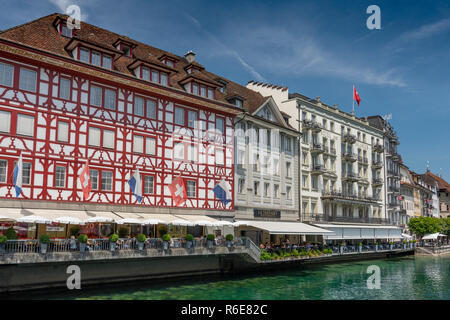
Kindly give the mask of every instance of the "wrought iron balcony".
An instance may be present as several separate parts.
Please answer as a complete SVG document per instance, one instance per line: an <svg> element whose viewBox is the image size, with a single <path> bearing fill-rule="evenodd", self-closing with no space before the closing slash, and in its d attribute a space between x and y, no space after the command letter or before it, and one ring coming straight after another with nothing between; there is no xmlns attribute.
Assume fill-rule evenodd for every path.
<svg viewBox="0 0 450 320"><path fill-rule="evenodd" d="M373 178L372 180L372 184L375 185L382 185L384 181L383 180L382 178Z"/></svg>
<svg viewBox="0 0 450 320"><path fill-rule="evenodd" d="M310 129L314 131L320 131L322 128L320 124L316 122L314 122L310 120L302 120L302 124L303 128Z"/></svg>
<svg viewBox="0 0 450 320"><path fill-rule="evenodd" d="M363 157L359 156L358 157L358 162L364 164L368 164L368 158Z"/></svg>
<svg viewBox="0 0 450 320"><path fill-rule="evenodd" d="M375 152L382 153L384 152L384 147L380 144L375 144L373 147L373 149Z"/></svg>
<svg viewBox="0 0 450 320"><path fill-rule="evenodd" d="M311 169L311 173L316 174L321 174L325 172L326 170L324 166L320 164L318 165L313 165Z"/></svg>
<svg viewBox="0 0 450 320"><path fill-rule="evenodd" d="M356 136L348 133L344 134L343 134L342 138L344 142L348 142L348 143L352 144L356 142Z"/></svg>
<svg viewBox="0 0 450 320"><path fill-rule="evenodd" d="M339 222L358 223L381 224L387 224L389 223L388 219L378 218L363 217L345 216L327 215L323 214L315 214L303 213L303 221L308 222Z"/></svg>
<svg viewBox="0 0 450 320"><path fill-rule="evenodd" d="M313 143L311 148L311 152L317 152L315 153L319 152L318 153L324 152L322 144L318 143Z"/></svg>
<svg viewBox="0 0 450 320"><path fill-rule="evenodd" d="M393 185L389 185L388 188L389 192L396 192L396 193L400 192L400 188L397 186Z"/></svg>
<svg viewBox="0 0 450 320"><path fill-rule="evenodd" d="M337 153L336 149L332 147L330 147L330 152L329 153L333 155L336 155Z"/></svg>
<svg viewBox="0 0 450 320"><path fill-rule="evenodd" d="M354 162L357 160L357 155L355 153L351 152L345 152L342 154L342 158L349 161Z"/></svg>
<svg viewBox="0 0 450 320"><path fill-rule="evenodd" d="M381 160L378 160L372 159L372 167L376 168L380 168L384 165L383 164Z"/></svg>
<svg viewBox="0 0 450 320"><path fill-rule="evenodd" d="M372 203L376 203L380 201L381 201L381 199L362 194L359 194L355 191L354 190L350 192L349 191L331 190L323 190L322 195L322 199L327 200L342 200L346 202L351 201L356 201Z"/></svg>
<svg viewBox="0 0 450 320"><path fill-rule="evenodd" d="M357 181L359 179L359 175L354 172L344 172L342 176L343 181L344 180Z"/></svg>

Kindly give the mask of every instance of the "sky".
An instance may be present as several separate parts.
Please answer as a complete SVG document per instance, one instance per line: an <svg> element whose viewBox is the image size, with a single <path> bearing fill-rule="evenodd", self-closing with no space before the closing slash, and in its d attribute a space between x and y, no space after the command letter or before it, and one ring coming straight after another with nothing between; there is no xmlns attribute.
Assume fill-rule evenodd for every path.
<svg viewBox="0 0 450 320"><path fill-rule="evenodd" d="M189 50L196 52L196 60L212 72L244 85L253 80L289 87L289 92L298 92L313 98L320 96L322 101L330 105L337 104L342 110L350 112L352 108L352 86L356 86L362 101L360 106L355 109L356 116L391 115L390 122L400 138L399 151L406 165L418 173L423 173L429 163L430 170L450 180L450 1L427 1L363 1L342 0L338 1L269 1L263 0L245 1L228 1L170 0L163 1L137 0L122 1L114 0L0 0L0 29L4 30L55 12L65 13L68 6L75 4L80 7L82 20L87 22L182 56ZM380 8L381 29L368 30L366 23L371 14L366 13L367 7L374 4Z"/></svg>

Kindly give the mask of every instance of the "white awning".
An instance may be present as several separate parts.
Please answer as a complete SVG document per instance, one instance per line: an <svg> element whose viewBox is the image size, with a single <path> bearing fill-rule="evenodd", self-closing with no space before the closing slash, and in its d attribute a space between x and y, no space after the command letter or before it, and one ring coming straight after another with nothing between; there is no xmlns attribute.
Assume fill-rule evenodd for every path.
<svg viewBox="0 0 450 320"><path fill-rule="evenodd" d="M127 212L114 212L116 211L112 212L119 218L114 221L118 224L132 224L145 225L144 219L139 215L135 213Z"/></svg>
<svg viewBox="0 0 450 320"><path fill-rule="evenodd" d="M168 214L159 214L161 215L154 214L150 214L140 213L144 221L144 224L152 225L163 224L169 224L173 221L177 220L178 219L176 216Z"/></svg>
<svg viewBox="0 0 450 320"><path fill-rule="evenodd" d="M1 208L0 211L0 221L16 221L23 216L21 213L22 209L18 208Z"/></svg>
<svg viewBox="0 0 450 320"><path fill-rule="evenodd" d="M303 235L320 235L333 234L333 231L328 230L320 228L310 225L299 222L292 222L270 221L246 220L241 220L234 224L240 226L245 225L250 226L268 231L270 234Z"/></svg>
<svg viewBox="0 0 450 320"><path fill-rule="evenodd" d="M403 233L402 232L402 236L401 234L402 238L404 238L408 239L413 238L413 236Z"/></svg>
<svg viewBox="0 0 450 320"><path fill-rule="evenodd" d="M178 217L200 226L220 226L219 220L207 216L201 215L175 215Z"/></svg>
<svg viewBox="0 0 450 320"><path fill-rule="evenodd" d="M437 240L438 237L447 237L445 236L447 235L438 233L434 233L432 234L428 234L423 237L422 236L422 240Z"/></svg>
<svg viewBox="0 0 450 320"><path fill-rule="evenodd" d="M121 219L122 218L118 216L112 212L108 211L86 211L86 212L89 217L85 222L90 223L115 223L116 221Z"/></svg>
<svg viewBox="0 0 450 320"><path fill-rule="evenodd" d="M354 240L363 239L397 239L401 238L402 229L394 226L370 225L355 225L333 224L314 224L319 227L334 231L334 235L326 235L323 237L327 240L349 240L356 239Z"/></svg>

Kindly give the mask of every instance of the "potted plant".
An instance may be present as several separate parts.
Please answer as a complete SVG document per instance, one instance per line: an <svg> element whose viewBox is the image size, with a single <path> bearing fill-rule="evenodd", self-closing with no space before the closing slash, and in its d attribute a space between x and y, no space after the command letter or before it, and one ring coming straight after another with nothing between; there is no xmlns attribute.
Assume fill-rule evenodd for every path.
<svg viewBox="0 0 450 320"><path fill-rule="evenodd" d="M231 248L233 246L233 242L234 236L231 234L227 234L226 237L226 244L228 248Z"/></svg>
<svg viewBox="0 0 450 320"><path fill-rule="evenodd" d="M358 248L359 253L362 253L363 242L362 244L360 241Z"/></svg>
<svg viewBox="0 0 450 320"><path fill-rule="evenodd" d="M208 234L207 237L207 248L210 248L208 249L212 248L215 238L216 237L212 234Z"/></svg>
<svg viewBox="0 0 450 320"><path fill-rule="evenodd" d="M71 236L77 237L78 236L81 229L81 227L79 226L73 226L70 228L70 232Z"/></svg>
<svg viewBox="0 0 450 320"><path fill-rule="evenodd" d="M189 248L193 247L193 238L194 238L192 234L186 234L185 238L186 244L186 249L191 249Z"/></svg>
<svg viewBox="0 0 450 320"><path fill-rule="evenodd" d="M47 250L47 246L50 241L50 236L46 234L42 234L39 239L40 243L41 253L45 254Z"/></svg>
<svg viewBox="0 0 450 320"><path fill-rule="evenodd" d="M341 243L339 248L341 256L343 253L344 249L344 245L345 244Z"/></svg>
<svg viewBox="0 0 450 320"><path fill-rule="evenodd" d="M110 244L110 251L115 251L118 239L119 239L119 236L116 234L111 234L109 238Z"/></svg>
<svg viewBox="0 0 450 320"><path fill-rule="evenodd" d="M137 235L138 247L139 251L142 251L144 248L144 244L147 238L146 237L144 234L141 233Z"/></svg>
<svg viewBox="0 0 450 320"><path fill-rule="evenodd" d="M406 251L407 241L404 240L405 241L402 241L404 251L405 249Z"/></svg>
<svg viewBox="0 0 450 320"><path fill-rule="evenodd" d="M17 240L18 238L17 234L13 227L8 228L5 232L5 236L6 236L8 240Z"/></svg>
<svg viewBox="0 0 450 320"><path fill-rule="evenodd" d="M393 250L393 245L395 244L391 241L390 243L389 241L390 249L391 250Z"/></svg>
<svg viewBox="0 0 450 320"><path fill-rule="evenodd" d="M80 247L80 251L83 252L86 250L86 246L88 239L87 235L85 234L80 234L78 237L78 239Z"/></svg>
<svg viewBox="0 0 450 320"><path fill-rule="evenodd" d="M163 245L163 250L168 250L169 248L169 241L171 240L171 236L167 233L162 235Z"/></svg>
<svg viewBox="0 0 450 320"><path fill-rule="evenodd" d="M378 252L379 248L379 243L377 242L375 242L375 251Z"/></svg>
<svg viewBox="0 0 450 320"><path fill-rule="evenodd" d="M6 244L8 239L7 238L5 235L0 235L0 253L5 253L6 251Z"/></svg>

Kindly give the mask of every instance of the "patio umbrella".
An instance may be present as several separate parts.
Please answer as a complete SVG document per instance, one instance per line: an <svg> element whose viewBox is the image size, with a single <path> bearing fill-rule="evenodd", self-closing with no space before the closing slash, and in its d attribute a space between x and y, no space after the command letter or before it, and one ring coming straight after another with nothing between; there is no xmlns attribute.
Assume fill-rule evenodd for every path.
<svg viewBox="0 0 450 320"><path fill-rule="evenodd" d="M237 221L231 224L234 226L237 227L244 225L248 225L248 223L243 221Z"/></svg>
<svg viewBox="0 0 450 320"><path fill-rule="evenodd" d="M29 216L25 216L18 219L17 218L17 222L28 223L47 224L49 224L53 221L50 219L35 215L31 215Z"/></svg>
<svg viewBox="0 0 450 320"><path fill-rule="evenodd" d="M235 225L231 222L222 220L218 220L216 224L219 226L232 226Z"/></svg>
<svg viewBox="0 0 450 320"><path fill-rule="evenodd" d="M145 219L143 220L143 224L150 225L164 224L168 224L168 222L164 220L155 218L150 218L152 219Z"/></svg>
<svg viewBox="0 0 450 320"><path fill-rule="evenodd" d="M206 226L219 226L219 224L209 221L205 220L198 220L194 222L195 225Z"/></svg>
<svg viewBox="0 0 450 320"><path fill-rule="evenodd" d="M90 218L84 221L87 223L113 223L116 221L113 218L104 216L97 216L95 217Z"/></svg>

